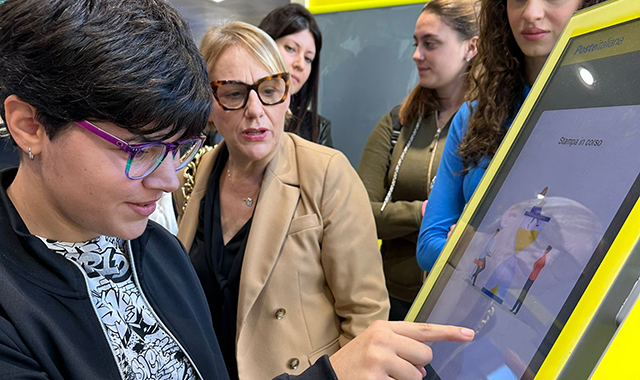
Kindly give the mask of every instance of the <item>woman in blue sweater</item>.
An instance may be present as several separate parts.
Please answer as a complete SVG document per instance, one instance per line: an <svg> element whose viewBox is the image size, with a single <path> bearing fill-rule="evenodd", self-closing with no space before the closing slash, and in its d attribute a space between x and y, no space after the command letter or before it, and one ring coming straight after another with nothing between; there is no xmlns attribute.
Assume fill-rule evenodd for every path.
<svg viewBox="0 0 640 380"><path fill-rule="evenodd" d="M477 57L471 72L475 73L469 95L474 101L462 106L452 121L435 181L421 226L417 247L417 260L423 270L429 271L444 247L449 232L455 224L477 186L499 145L567 22L575 11L605 1L601 0L482 0L479 21L481 26Z"/></svg>

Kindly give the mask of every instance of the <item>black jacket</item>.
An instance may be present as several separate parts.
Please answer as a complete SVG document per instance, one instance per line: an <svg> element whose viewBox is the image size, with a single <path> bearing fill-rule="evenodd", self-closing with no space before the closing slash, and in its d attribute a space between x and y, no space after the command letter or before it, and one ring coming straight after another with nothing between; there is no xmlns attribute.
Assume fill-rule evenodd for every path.
<svg viewBox="0 0 640 380"><path fill-rule="evenodd" d="M120 374L108 341L90 299L83 274L76 266L60 255L54 254L37 238L31 235L7 196L6 190L15 177L16 169L0 170L0 379L27 379L76 380L121 379ZM142 236L130 242L135 270L144 294L162 322L175 337L205 380L227 380L228 376L213 330L208 306L197 277L182 246L177 239L157 224L150 222ZM327 358L325 357L297 379L336 379ZM279 380L295 378L284 375Z"/></svg>
<svg viewBox="0 0 640 380"><path fill-rule="evenodd" d="M17 150L13 147L11 142L5 139L0 138L0 169L5 169L3 168L18 166L19 162L19 154Z"/></svg>
<svg viewBox="0 0 640 380"><path fill-rule="evenodd" d="M307 140L318 143L318 144L333 148L333 144L331 130L331 121L325 118L318 114L318 132L317 141L314 141L312 137L311 116L311 112L306 112L301 123L299 131L294 132Z"/></svg>
<svg viewBox="0 0 640 380"><path fill-rule="evenodd" d="M331 121L319 115L318 116L319 129L318 138L318 144L319 144L333 148L333 145L331 129Z"/></svg>

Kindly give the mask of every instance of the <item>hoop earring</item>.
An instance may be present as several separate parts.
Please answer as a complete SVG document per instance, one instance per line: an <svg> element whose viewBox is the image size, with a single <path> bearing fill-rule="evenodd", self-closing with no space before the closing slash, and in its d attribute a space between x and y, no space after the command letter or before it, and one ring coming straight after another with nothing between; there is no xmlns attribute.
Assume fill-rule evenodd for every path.
<svg viewBox="0 0 640 380"><path fill-rule="evenodd" d="M34 160L34 156L32 152L32 148L30 147L28 147L28 156L30 160Z"/></svg>

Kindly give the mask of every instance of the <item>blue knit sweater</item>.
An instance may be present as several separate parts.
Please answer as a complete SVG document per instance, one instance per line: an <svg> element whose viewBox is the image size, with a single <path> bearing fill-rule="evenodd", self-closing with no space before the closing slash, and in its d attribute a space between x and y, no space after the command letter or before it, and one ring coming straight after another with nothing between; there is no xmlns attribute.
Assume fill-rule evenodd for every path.
<svg viewBox="0 0 640 380"><path fill-rule="evenodd" d="M420 230L417 246L417 260L421 268L426 271L430 271L443 248L446 242L448 232L451 226L457 222L466 204L471 197L485 172L490 160L490 157L483 157L475 167L464 173L462 158L458 152L460 144L467 130L469 118L471 114L471 108L476 106L476 102L463 105L456 114L452 120L434 185L429 198ZM530 88L526 86L522 93L521 104L529 93ZM513 117L504 122L507 129L511 125Z"/></svg>

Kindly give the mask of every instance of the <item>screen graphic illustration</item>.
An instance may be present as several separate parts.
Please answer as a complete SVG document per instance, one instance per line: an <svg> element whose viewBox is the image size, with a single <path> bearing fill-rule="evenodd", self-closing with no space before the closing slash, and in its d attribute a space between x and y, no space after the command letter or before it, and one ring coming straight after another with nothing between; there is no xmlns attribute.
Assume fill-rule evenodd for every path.
<svg viewBox="0 0 640 380"><path fill-rule="evenodd" d="M515 235L513 254L508 256L494 271L484 287L482 289L483 293L495 300L497 303L502 304L507 291L511 286L519 260L517 256L520 252L532 244L538 237L551 218L542 214L542 208L546 202L544 198L549 190L546 186L536 197L541 201L529 210L525 211Z"/></svg>
<svg viewBox="0 0 640 380"><path fill-rule="evenodd" d="M486 267L486 258L492 256L492 251L493 247L496 237L500 231L498 227L493 235L489 240L478 258L474 260L475 267L473 272L470 277L471 282L474 287L478 276Z"/></svg>
<svg viewBox="0 0 640 380"><path fill-rule="evenodd" d="M486 200L475 210L417 316L415 321L461 325L476 331L474 340L468 343L436 342L428 344L436 353L427 370L429 380L532 379L545 359L613 241L623 219L638 200L640 156L634 154L640 141L640 130L637 125L640 115L640 105L543 111L517 154L508 163L508 172L496 174L496 187L489 187ZM600 145L588 145L591 140L603 141ZM569 140L578 142L572 146L565 143Z"/></svg>
<svg viewBox="0 0 640 380"><path fill-rule="evenodd" d="M516 315L519 311L531 287L537 278L543 268L545 267L547 254L553 249L549 244L545 250L542 255L539 259L534 262L533 268L522 289L514 305L510 311Z"/></svg>

